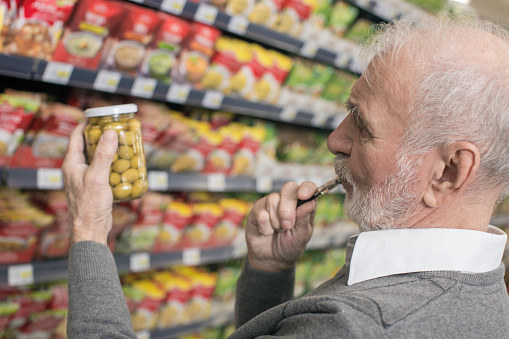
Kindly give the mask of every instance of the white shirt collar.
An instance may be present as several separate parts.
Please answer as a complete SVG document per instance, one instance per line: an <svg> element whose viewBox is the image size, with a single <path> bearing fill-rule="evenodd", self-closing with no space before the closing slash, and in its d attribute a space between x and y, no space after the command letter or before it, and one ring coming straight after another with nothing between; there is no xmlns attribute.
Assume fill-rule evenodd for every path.
<svg viewBox="0 0 509 339"><path fill-rule="evenodd" d="M435 228L411 229L398 229L363 232L351 238L348 245L347 262L350 266L348 284L350 285L367 280L385 276L412 272L433 271L458 271L472 273L479 273L491 271L499 267L505 247L507 236L502 230L490 225L487 232L470 230Z"/></svg>

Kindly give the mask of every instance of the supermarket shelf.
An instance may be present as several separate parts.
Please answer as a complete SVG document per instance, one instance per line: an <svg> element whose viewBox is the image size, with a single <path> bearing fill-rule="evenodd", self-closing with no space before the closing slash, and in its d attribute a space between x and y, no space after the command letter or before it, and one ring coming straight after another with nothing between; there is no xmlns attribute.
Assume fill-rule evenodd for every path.
<svg viewBox="0 0 509 339"><path fill-rule="evenodd" d="M421 17L428 14L426 11L413 4L407 2L403 0L348 0L346 1L385 21L390 21L402 18L413 21L417 21Z"/></svg>
<svg viewBox="0 0 509 339"><path fill-rule="evenodd" d="M267 104L252 102L237 98L226 96L217 91L204 91L196 90L187 85L176 84L168 85L151 78L128 76L119 72L106 70L93 71L71 65L66 63L52 62L15 56L0 55L0 75L12 76L49 83L95 90L103 92L126 95L178 104L182 104L211 109L227 111L248 116L308 126L330 130L336 128L346 114L346 111L334 117L327 116L317 113L297 110L289 107L284 108Z"/></svg>
<svg viewBox="0 0 509 339"><path fill-rule="evenodd" d="M239 16L231 16L217 9L218 8L206 3L201 4L185 0L129 0L144 5L189 19L202 22L216 27L222 30L274 47L293 53L312 60L339 68L358 75L360 72L358 67L354 61L355 57L352 52L345 50L345 52L340 54L320 47L313 41L304 41L292 37L286 34L280 33L261 25L251 23L244 18Z"/></svg>
<svg viewBox="0 0 509 339"><path fill-rule="evenodd" d="M500 227L504 227L509 226L509 214L502 214L498 215L494 215L490 221L490 224Z"/></svg>
<svg viewBox="0 0 509 339"><path fill-rule="evenodd" d="M173 173L162 171L148 171L149 188L154 191L169 192L183 192L200 191L223 192L258 192L263 193L277 191L281 189L285 182L291 180L291 178L279 179L274 179L266 177L255 178L243 176L229 177L222 174L212 174L206 175L195 173ZM3 168L5 182L8 187L23 189L58 190L63 188L63 181L61 169L55 168L40 168L36 169L14 168ZM323 182L329 179L324 178Z"/></svg>
<svg viewBox="0 0 509 339"><path fill-rule="evenodd" d="M243 234L239 233L232 245L212 248L191 248L165 253L156 253L140 252L122 255L118 253L114 256L119 273L136 272L146 271L152 269L169 267L179 265L191 266L225 262L232 259L244 257L247 252ZM67 259L57 259L59 260L36 261L28 264L10 265L0 265L0 286L19 286L63 280L67 279L67 272L68 266ZM308 250L336 248L345 244L349 236L355 233L357 229L352 223L341 222L336 225L327 228L321 231L317 230L307 247Z"/></svg>

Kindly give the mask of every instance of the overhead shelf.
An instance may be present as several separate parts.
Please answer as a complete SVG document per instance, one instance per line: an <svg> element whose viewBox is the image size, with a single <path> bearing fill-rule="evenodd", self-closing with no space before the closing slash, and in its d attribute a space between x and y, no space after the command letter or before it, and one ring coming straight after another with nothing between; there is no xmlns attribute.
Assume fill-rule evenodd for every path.
<svg viewBox="0 0 509 339"><path fill-rule="evenodd" d="M423 16L429 15L426 11L415 5L403 0L347 0L348 2L385 21L391 21L397 19L406 19L412 21L417 21Z"/></svg>
<svg viewBox="0 0 509 339"><path fill-rule="evenodd" d="M193 20L214 26L222 30L283 50L299 55L308 59L312 60L345 70L358 75L360 71L355 59L358 51L358 46L349 42L345 41L345 47L344 52L340 53L328 50L317 45L315 41L304 41L276 31L261 25L252 23L242 16L231 16L221 11L217 7L204 3L197 3L185 0L129 0L152 8Z"/></svg>

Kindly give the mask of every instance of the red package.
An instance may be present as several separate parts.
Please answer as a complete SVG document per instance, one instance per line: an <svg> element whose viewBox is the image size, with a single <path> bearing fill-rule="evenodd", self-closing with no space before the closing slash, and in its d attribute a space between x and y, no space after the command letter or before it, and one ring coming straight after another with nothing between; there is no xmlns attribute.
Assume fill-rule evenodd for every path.
<svg viewBox="0 0 509 339"><path fill-rule="evenodd" d="M0 252L0 264L5 264L24 263L32 261L35 254L37 242L37 235L40 230L31 223L27 222L13 222L11 223L0 226L0 248L2 249Z"/></svg>
<svg viewBox="0 0 509 339"><path fill-rule="evenodd" d="M18 311L12 316L11 322L9 325L10 328L18 328L28 323L30 315L36 313L44 311L48 306L51 300L51 293L48 291L35 291L37 292L26 293L17 295L12 298L11 301L18 303L20 307Z"/></svg>
<svg viewBox="0 0 509 339"><path fill-rule="evenodd" d="M156 12L133 5L128 7L128 12L127 19L120 28L106 61L106 67L125 72L131 75L136 75L145 57L146 51L146 47L151 43L153 39L160 21L160 18Z"/></svg>
<svg viewBox="0 0 509 339"><path fill-rule="evenodd" d="M213 230L213 233L209 242L210 243L216 246L229 244L233 241L237 234L238 230L246 216L250 205L243 201L235 199L221 199L219 203L222 207L224 211L220 221L216 225Z"/></svg>
<svg viewBox="0 0 509 339"><path fill-rule="evenodd" d="M208 154L204 168L202 173L221 173L228 174L232 166L232 159L238 148L241 137L239 129L235 128L223 127L219 129L218 134L220 135L219 144Z"/></svg>
<svg viewBox="0 0 509 339"><path fill-rule="evenodd" d="M191 31L191 27L190 23L177 17L167 14L162 13L160 16L162 21L152 45L146 56L141 69L143 75L155 78L168 84L171 80L171 73L176 63L177 56L182 48L183 43L188 37Z"/></svg>
<svg viewBox="0 0 509 339"><path fill-rule="evenodd" d="M77 8L70 25L58 45L53 56L53 60L70 63L77 66L93 70L97 69L101 60L105 45L109 36L115 33L125 12L125 7L122 3L104 0L82 0Z"/></svg>
<svg viewBox="0 0 509 339"><path fill-rule="evenodd" d="M53 334L59 325L66 317L66 310L44 310L46 311L31 314L28 322L20 328L17 332L17 338L23 339L24 338L50 338Z"/></svg>
<svg viewBox="0 0 509 339"><path fill-rule="evenodd" d="M134 331L145 330L149 330L154 329L157 323L157 319L159 308L165 297L165 293L155 282L147 280L141 280L133 283L132 286L145 294L143 299L138 304L136 309L131 314L131 318Z"/></svg>
<svg viewBox="0 0 509 339"><path fill-rule="evenodd" d="M9 29L6 40L4 52L49 60L61 34L62 28L69 18L74 8L76 0L63 1L55 0L24 0L20 9L18 17Z"/></svg>
<svg viewBox="0 0 509 339"><path fill-rule="evenodd" d="M193 205L193 217L191 221L184 231L184 235L181 244L182 247L192 247L206 243L209 239L211 237L212 231L215 226L220 219L223 213L222 207L216 203L197 203Z"/></svg>
<svg viewBox="0 0 509 339"><path fill-rule="evenodd" d="M221 32L219 29L197 22L193 22L191 35L186 47L191 50L200 52L209 58L213 55L214 51L214 47L217 40L221 34Z"/></svg>
<svg viewBox="0 0 509 339"><path fill-rule="evenodd" d="M176 248L176 245L180 242L185 228L191 220L192 216L192 208L189 204L182 202L173 202L168 205L167 209L164 213L163 221L158 235L157 236L153 251L156 252L162 252L169 251Z"/></svg>
<svg viewBox="0 0 509 339"><path fill-rule="evenodd" d="M155 275L156 281L166 290L166 295L160 308L159 316L157 324L158 328L168 328L174 326L190 323L192 319L186 316L186 308L192 294L192 285L190 280L178 275L167 272L160 272Z"/></svg>

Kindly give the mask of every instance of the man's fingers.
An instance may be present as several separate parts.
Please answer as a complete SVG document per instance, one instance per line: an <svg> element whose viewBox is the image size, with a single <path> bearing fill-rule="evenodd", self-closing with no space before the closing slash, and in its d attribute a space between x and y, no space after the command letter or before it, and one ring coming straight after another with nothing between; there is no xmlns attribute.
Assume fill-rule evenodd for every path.
<svg viewBox="0 0 509 339"><path fill-rule="evenodd" d="M118 137L115 131L111 130L106 130L102 135L98 143L94 153L93 160L88 170L87 177L92 177L94 182L101 183L108 183L109 181L110 168L118 147Z"/></svg>
<svg viewBox="0 0 509 339"><path fill-rule="evenodd" d="M287 230L293 228L295 222L296 214L297 194L297 190L299 186L294 182L287 182L282 188L281 193L281 197L278 209L278 215L281 222L281 227Z"/></svg>
<svg viewBox="0 0 509 339"><path fill-rule="evenodd" d="M70 165L77 164L81 164L85 162L84 152L84 148L83 131L85 126L85 122L81 122L73 131L70 136L65 157L64 165L66 163L66 167Z"/></svg>
<svg viewBox="0 0 509 339"><path fill-rule="evenodd" d="M266 198L266 210L268 213L270 223L275 232L280 231L281 227L279 216L278 213L278 206L280 202L280 195L277 193L270 193Z"/></svg>

